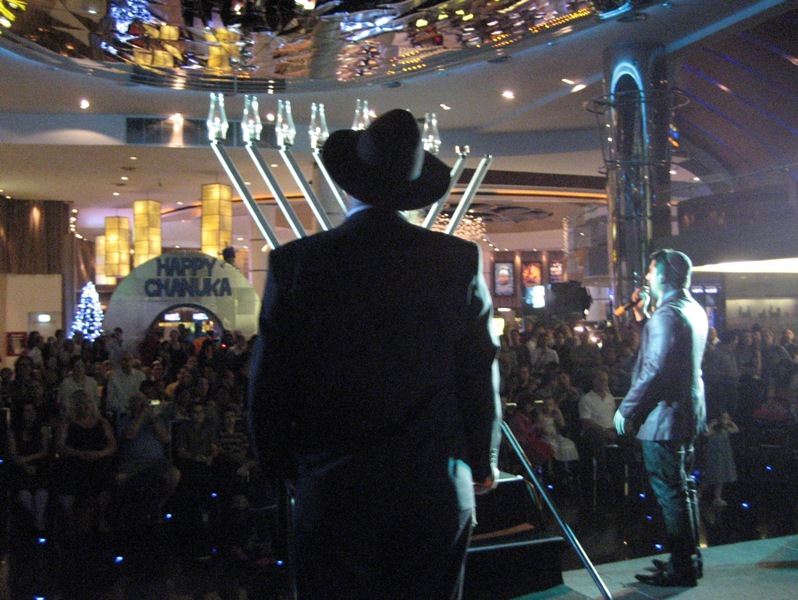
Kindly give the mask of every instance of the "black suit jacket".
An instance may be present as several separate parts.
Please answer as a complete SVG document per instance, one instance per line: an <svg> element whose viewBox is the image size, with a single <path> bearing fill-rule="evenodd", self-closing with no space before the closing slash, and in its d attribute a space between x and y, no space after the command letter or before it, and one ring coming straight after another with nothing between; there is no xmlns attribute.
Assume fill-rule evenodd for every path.
<svg viewBox="0 0 798 600"><path fill-rule="evenodd" d="M638 438L642 440L691 442L705 426L706 414L705 399L701 365L707 338L708 324L705 311L691 296L688 290L678 290L667 296L657 307L652 316L645 324L632 377L632 386L619 407L620 414L639 425Z"/></svg>
<svg viewBox="0 0 798 600"><path fill-rule="evenodd" d="M386 506L401 506L405 514L414 507L434 518L436 506L442 512L474 506L469 464L477 481L489 477L500 437L500 406L497 389L496 340L490 329L492 313L478 246L454 237L428 231L409 223L397 212L371 208L356 213L335 229L289 243L272 252L250 385L250 419L261 458L283 477L299 477L298 493L311 497L314 514L336 511L336 518L343 518L345 499L361 493Z"/></svg>

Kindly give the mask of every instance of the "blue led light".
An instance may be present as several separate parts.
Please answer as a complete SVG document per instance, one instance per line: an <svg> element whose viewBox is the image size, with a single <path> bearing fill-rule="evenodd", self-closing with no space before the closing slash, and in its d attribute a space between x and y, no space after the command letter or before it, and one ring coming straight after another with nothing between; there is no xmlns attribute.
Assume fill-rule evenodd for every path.
<svg viewBox="0 0 798 600"><path fill-rule="evenodd" d="M212 554L216 554L217 553L217 549L218 548L214 547L211 550Z"/></svg>
<svg viewBox="0 0 798 600"><path fill-rule="evenodd" d="M653 519L653 516L651 515L646 515L646 519L650 521L654 520Z"/></svg>
<svg viewBox="0 0 798 600"><path fill-rule="evenodd" d="M745 502L743 502L742 504L741 502L741 507L745 509L751 508L750 507L749 503Z"/></svg>
<svg viewBox="0 0 798 600"><path fill-rule="evenodd" d="M769 472L773 470L772 466L768 465L765 467L766 471L770 471Z"/></svg>
<svg viewBox="0 0 798 600"><path fill-rule="evenodd" d="M639 496L641 499L645 499L646 497L646 493L641 492L640 494L639 492Z"/></svg>
<svg viewBox="0 0 798 600"><path fill-rule="evenodd" d="M114 561L116 564L120 564L124 561L124 557L120 555L116 555L118 556L115 556Z"/></svg>
<svg viewBox="0 0 798 600"><path fill-rule="evenodd" d="M174 516L170 513L166 513L165 515L165 519L167 520L171 520L173 517Z"/></svg>
<svg viewBox="0 0 798 600"><path fill-rule="evenodd" d="M283 566L284 562L281 560L277 560L276 563L277 566Z"/></svg>
<svg viewBox="0 0 798 600"><path fill-rule="evenodd" d="M43 537L39 537L37 540L38 544L42 545L46 543L47 539Z"/></svg>
<svg viewBox="0 0 798 600"><path fill-rule="evenodd" d="M663 545L658 543L657 543L653 546L658 550L663 550Z"/></svg>
<svg viewBox="0 0 798 600"><path fill-rule="evenodd" d="M211 498L217 498L218 494L215 492L211 492L210 495Z"/></svg>
<svg viewBox="0 0 798 600"><path fill-rule="evenodd" d="M549 490L553 490L554 489L554 485L552 484L548 484L547 487Z"/></svg>

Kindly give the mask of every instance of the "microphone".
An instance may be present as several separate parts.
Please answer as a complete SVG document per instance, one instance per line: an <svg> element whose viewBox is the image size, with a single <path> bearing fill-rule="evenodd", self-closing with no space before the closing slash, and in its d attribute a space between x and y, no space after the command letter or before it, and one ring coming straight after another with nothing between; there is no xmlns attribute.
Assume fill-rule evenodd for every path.
<svg viewBox="0 0 798 600"><path fill-rule="evenodd" d="M626 305L620 306L614 310L614 314L616 317L620 317L635 306L638 303L634 301L629 301Z"/></svg>
<svg viewBox="0 0 798 600"><path fill-rule="evenodd" d="M637 299L630 300L627 304L620 306L614 310L614 314L617 318L621 316L638 304L641 300L645 303L647 302L649 293L648 286L643 286L636 291L637 293ZM635 298L635 293L633 293L631 297Z"/></svg>

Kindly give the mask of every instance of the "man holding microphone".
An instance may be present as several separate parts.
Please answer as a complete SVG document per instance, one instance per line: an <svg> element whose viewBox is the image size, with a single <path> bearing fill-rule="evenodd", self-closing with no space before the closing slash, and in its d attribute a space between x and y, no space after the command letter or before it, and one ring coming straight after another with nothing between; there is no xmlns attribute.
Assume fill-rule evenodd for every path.
<svg viewBox="0 0 798 600"><path fill-rule="evenodd" d="M696 550L698 513L692 487L693 444L696 437L705 427L706 411L701 366L707 335L708 325L705 311L691 296L689 290L692 267L689 257L678 251L665 249L652 253L646 280L648 289L656 304L656 309L644 325L631 387L615 414L614 423L619 435L625 434L630 425L637 429L637 438L641 440L644 462L651 486L663 512L671 557L667 563L655 560L656 571L652 574L636 575L638 580L652 585L694 587L701 575L700 558L694 564L692 556ZM635 292L636 296L648 305L645 293Z"/></svg>

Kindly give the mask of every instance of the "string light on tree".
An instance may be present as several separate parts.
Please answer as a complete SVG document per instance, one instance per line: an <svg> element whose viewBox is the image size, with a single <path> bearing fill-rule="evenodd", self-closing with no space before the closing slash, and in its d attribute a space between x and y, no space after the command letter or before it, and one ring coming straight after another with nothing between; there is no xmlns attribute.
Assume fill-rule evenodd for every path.
<svg viewBox="0 0 798 600"><path fill-rule="evenodd" d="M79 332L83 334L84 338L90 341L94 340L102 334L102 326L104 315L94 283L90 281L83 286L79 302L71 328L71 333L70 338L73 337L75 332Z"/></svg>

